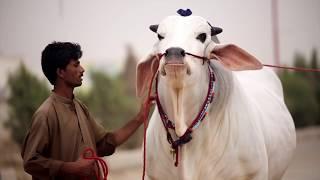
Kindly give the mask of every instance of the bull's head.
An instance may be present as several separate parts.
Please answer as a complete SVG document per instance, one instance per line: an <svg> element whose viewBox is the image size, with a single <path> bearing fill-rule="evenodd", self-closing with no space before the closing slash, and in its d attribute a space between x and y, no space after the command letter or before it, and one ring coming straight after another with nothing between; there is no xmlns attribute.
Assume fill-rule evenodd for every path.
<svg viewBox="0 0 320 180"><path fill-rule="evenodd" d="M222 32L222 29L212 26L204 18L197 16L169 16L162 21L159 25L151 25L150 29L157 34L158 40L155 45L152 53L145 59L138 64L137 71L137 92L138 96L142 96L148 88L152 75L156 71L160 72L159 83L162 83L171 93L164 93L171 98L177 98L170 105L177 108L170 114L173 114L175 121L177 135L182 136L187 128L187 122L183 122L179 114L179 104L183 103L184 100L180 98L182 90L188 87L197 85L199 81L207 79L207 73L208 69L206 65L204 65L202 60L193 56L188 55L189 53L199 56L205 57L209 59L214 59L219 60L224 67L231 70L238 70L259 69L262 67L261 63L245 51L234 45L218 45L212 40L217 39L216 35ZM157 54L164 54L160 61L157 60Z"/></svg>

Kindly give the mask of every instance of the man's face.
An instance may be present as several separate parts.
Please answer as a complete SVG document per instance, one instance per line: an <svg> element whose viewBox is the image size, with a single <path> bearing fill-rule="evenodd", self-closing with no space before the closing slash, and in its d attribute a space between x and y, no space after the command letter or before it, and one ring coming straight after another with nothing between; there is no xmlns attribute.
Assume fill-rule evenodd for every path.
<svg viewBox="0 0 320 180"><path fill-rule="evenodd" d="M80 65L80 61L78 60L71 60L68 65L67 65L65 69L61 69L61 77L68 86L73 87L77 87L82 85L82 77L84 72L84 68Z"/></svg>

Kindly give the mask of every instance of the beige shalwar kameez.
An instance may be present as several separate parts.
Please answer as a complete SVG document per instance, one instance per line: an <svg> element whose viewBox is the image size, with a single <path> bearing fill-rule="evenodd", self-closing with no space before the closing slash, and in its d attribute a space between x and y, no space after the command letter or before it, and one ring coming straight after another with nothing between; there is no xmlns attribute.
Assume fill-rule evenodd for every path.
<svg viewBox="0 0 320 180"><path fill-rule="evenodd" d="M24 167L27 172L32 175L33 179L39 180L56 179L80 179L80 177L72 176L64 176L62 177L58 175L63 162L72 162L78 160L82 155L85 148L89 147L97 151L100 156L105 155L109 155L114 152L115 148L108 140L108 134L104 128L93 119L88 110L80 101L75 98L73 100L60 96L53 92L52 93L37 110L33 116L32 123L24 142L22 149L22 157L24 161ZM99 151L101 148L103 152Z"/></svg>

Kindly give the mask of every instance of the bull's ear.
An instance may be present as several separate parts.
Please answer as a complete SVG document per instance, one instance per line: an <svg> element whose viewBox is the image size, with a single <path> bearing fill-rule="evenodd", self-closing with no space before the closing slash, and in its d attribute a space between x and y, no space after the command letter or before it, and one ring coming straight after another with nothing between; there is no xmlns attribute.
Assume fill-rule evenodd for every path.
<svg viewBox="0 0 320 180"><path fill-rule="evenodd" d="M211 42L208 46L206 50L207 55L209 59L216 59L225 67L233 71L252 70L262 69L263 66L260 61L246 51L237 46L233 44L228 44L222 45Z"/></svg>
<svg viewBox="0 0 320 180"><path fill-rule="evenodd" d="M147 93L149 84L151 83L153 74L158 70L159 62L157 59L158 58L156 54L151 54L138 63L137 68L137 69L136 93L138 97L146 98Z"/></svg>

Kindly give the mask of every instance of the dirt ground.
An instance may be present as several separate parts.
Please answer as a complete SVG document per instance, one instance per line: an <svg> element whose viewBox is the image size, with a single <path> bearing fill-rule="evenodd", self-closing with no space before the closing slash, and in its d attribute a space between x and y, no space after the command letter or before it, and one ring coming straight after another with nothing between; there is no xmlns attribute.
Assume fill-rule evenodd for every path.
<svg viewBox="0 0 320 180"><path fill-rule="evenodd" d="M320 180L320 127L316 128L310 128L299 130L297 133L297 148L293 159L287 171L282 180ZM107 159L108 164L110 171L109 178L112 180L120 180L137 179L141 179L142 173L142 152L139 150L135 150L131 151L119 151L114 155Z"/></svg>
<svg viewBox="0 0 320 180"><path fill-rule="evenodd" d="M320 180L320 127L315 128L310 128L299 130L297 133L297 147L295 155L283 179L284 180ZM118 151L113 155L107 158L106 158L109 168L109 174L108 179L113 180L137 180L141 179L142 173L142 152L140 148L136 150L124 151ZM10 145L9 141L4 141L5 135L0 130L0 150L1 154L0 159L0 180L11 180L30 179L30 176L26 176L23 172L18 147Z"/></svg>
<svg viewBox="0 0 320 180"><path fill-rule="evenodd" d="M319 127L315 128L309 128L297 131L297 147L295 155L292 162L287 170L283 180L320 180L320 128Z"/></svg>

